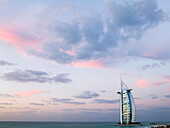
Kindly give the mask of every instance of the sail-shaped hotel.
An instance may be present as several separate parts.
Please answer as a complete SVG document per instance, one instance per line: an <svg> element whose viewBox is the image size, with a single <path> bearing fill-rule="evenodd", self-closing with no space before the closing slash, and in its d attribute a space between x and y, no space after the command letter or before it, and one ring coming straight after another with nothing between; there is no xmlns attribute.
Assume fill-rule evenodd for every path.
<svg viewBox="0 0 170 128"><path fill-rule="evenodd" d="M136 108L135 104L134 99L131 92L132 90L133 89L129 89L125 83L121 80L121 91L116 93L120 94L120 123L116 124L117 125L141 125L141 123L139 122L135 122L136 112Z"/></svg>

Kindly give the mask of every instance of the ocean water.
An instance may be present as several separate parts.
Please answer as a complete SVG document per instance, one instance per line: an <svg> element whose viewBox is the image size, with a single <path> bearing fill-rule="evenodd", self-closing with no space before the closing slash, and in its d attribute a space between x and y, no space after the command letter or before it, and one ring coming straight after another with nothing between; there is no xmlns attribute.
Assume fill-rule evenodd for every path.
<svg viewBox="0 0 170 128"><path fill-rule="evenodd" d="M0 128L133 128L131 127L126 127L114 126L115 123L111 122L84 122L80 123L82 122L0 122ZM144 125L145 126L132 127L135 128L149 128L151 127L147 125L148 123L149 122L145 123L147 122L143 123ZM167 122L160 122L163 123L169 123Z"/></svg>

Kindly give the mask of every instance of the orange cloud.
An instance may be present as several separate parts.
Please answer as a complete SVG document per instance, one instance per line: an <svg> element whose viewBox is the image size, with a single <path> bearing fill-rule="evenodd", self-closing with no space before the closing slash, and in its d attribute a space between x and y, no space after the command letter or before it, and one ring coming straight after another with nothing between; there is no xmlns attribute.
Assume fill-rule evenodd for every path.
<svg viewBox="0 0 170 128"><path fill-rule="evenodd" d="M73 66L80 67L93 68L104 68L104 67L101 61L90 60L88 61L81 61L72 63Z"/></svg>
<svg viewBox="0 0 170 128"><path fill-rule="evenodd" d="M49 93L46 91L35 90L31 90L29 91L19 92L15 93L15 95L22 98L31 96L36 95L42 93Z"/></svg>
<svg viewBox="0 0 170 128"><path fill-rule="evenodd" d="M136 85L141 88L144 88L150 85L151 85L151 81L150 83L146 78L142 78L144 79L141 79L135 82Z"/></svg>

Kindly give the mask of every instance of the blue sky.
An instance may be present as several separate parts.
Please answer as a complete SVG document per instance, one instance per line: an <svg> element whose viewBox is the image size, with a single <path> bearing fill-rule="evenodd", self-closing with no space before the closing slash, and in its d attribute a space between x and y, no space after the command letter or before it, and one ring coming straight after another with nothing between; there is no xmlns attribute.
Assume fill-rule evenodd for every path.
<svg viewBox="0 0 170 128"><path fill-rule="evenodd" d="M0 76L0 83L1 89L0 94L1 98L0 107L0 120L35 121L119 121L119 97L116 93L120 88L120 74L123 73L123 80L129 87L133 89L137 110L137 121L169 120L170 116L169 105L170 107L170 77L169 70L170 66L169 43L170 39L169 34L170 25L169 18L169 6L170 2L167 0L162 1L150 0L132 0L128 1L124 0L119 1L103 0L84 0L80 1L76 0L62 0L52 1L39 0L35 1L17 0L10 1L6 0L0 0L0 67L1 71Z"/></svg>

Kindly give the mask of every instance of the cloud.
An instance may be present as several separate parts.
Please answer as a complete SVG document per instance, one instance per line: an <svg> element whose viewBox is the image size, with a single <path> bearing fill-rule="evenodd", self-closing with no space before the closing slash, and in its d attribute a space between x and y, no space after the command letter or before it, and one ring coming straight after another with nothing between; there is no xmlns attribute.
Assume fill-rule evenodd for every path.
<svg viewBox="0 0 170 128"><path fill-rule="evenodd" d="M72 65L77 67L90 68L104 68L105 67L103 63L101 62L103 61L97 60L91 60L87 61L83 61L73 62Z"/></svg>
<svg viewBox="0 0 170 128"><path fill-rule="evenodd" d="M0 106L0 108L5 108L7 107Z"/></svg>
<svg viewBox="0 0 170 128"><path fill-rule="evenodd" d="M115 100L111 100L99 99L95 99L95 101L94 99L92 103L106 104L114 104L119 103L120 100L119 99Z"/></svg>
<svg viewBox="0 0 170 128"><path fill-rule="evenodd" d="M30 33L26 32L28 33L24 33L20 30L19 32L18 29L10 28L2 28L2 26L0 26L0 40L2 40L9 43L18 48L22 48L22 46L28 46L34 48L36 43L36 46L40 40L34 35Z"/></svg>
<svg viewBox="0 0 170 128"><path fill-rule="evenodd" d="M99 91L102 93L109 93L107 94L112 93L114 93L112 91L104 90Z"/></svg>
<svg viewBox="0 0 170 128"><path fill-rule="evenodd" d="M73 96L76 98L85 99L89 99L101 96L98 94L98 93L90 91L86 91L81 94L77 96Z"/></svg>
<svg viewBox="0 0 170 128"><path fill-rule="evenodd" d="M163 75L161 76L163 80L161 81L151 83L154 85L157 86L165 85L170 83L170 76L168 75Z"/></svg>
<svg viewBox="0 0 170 128"><path fill-rule="evenodd" d="M170 98L170 95L165 95L165 98Z"/></svg>
<svg viewBox="0 0 170 128"><path fill-rule="evenodd" d="M31 50L27 51L32 55L35 55L46 59L53 60L61 64L65 64L72 63L75 59L74 54L68 51L74 51L74 46L77 45L78 42L81 41L82 37L81 32L79 28L79 23L75 22L68 23L66 22L56 21L56 22L52 24L51 23L49 28L45 28L52 34L54 39L55 37L55 42L50 43L52 42L46 44L46 43L42 46L42 50L41 51ZM54 40L53 38L52 40Z"/></svg>
<svg viewBox="0 0 170 128"><path fill-rule="evenodd" d="M138 100L143 98L134 97L134 99Z"/></svg>
<svg viewBox="0 0 170 128"><path fill-rule="evenodd" d="M34 95L41 94L46 93L44 94L49 93L47 91L35 90L28 90L30 91L17 92L13 94L15 95L22 98L27 97L33 96Z"/></svg>
<svg viewBox="0 0 170 128"><path fill-rule="evenodd" d="M83 60L88 60L87 62L91 60L94 60L103 59L104 62L106 60L102 58L116 58L124 54L125 56L128 55L123 53L119 53L119 47L117 42L122 41L122 42L127 41L132 38L138 39L143 34L145 30L154 26L158 23L163 20L163 11L161 10L157 10L156 12L157 6L155 2L156 1L151 1L147 2L143 1L142 2L138 2L127 4L122 5L120 4L110 2L108 5L108 12L110 16L107 20L103 21L101 16L100 15L95 13L90 16L85 18L82 22L82 33L84 34L85 40L83 43L83 46L81 46L75 50L76 58L78 61ZM146 14L145 10L149 10L150 12ZM106 28L106 31L104 31L104 28ZM152 15L152 17L149 16ZM129 18L124 18L127 17ZM106 25L103 24L105 23Z"/></svg>
<svg viewBox="0 0 170 128"><path fill-rule="evenodd" d="M19 14L15 17L16 21L15 27L5 27L0 29L0 39L10 43L17 47L24 47L23 50L27 52L27 54L35 56L54 61L61 64L72 64L73 66L84 67L93 67L102 68L106 66L111 65L118 59L124 57L149 57L145 54L151 50L146 50L146 44L143 43L141 46L138 42L146 31L156 26L161 22L165 21L166 14L163 10L158 8L156 1L152 0L137 0L139 1L122 2L108 1L103 3L104 6L103 13L98 12L98 10L93 9L93 11L88 12L88 9L84 9L82 13L81 7L77 7L74 3L60 4L55 6L51 3L42 6L38 6L41 9L31 9L35 11L28 11L29 10L28 6L26 9L29 13L29 25L26 21L22 23L22 26L29 26L23 29L20 25L23 17L22 11L18 11ZM132 39L136 43L130 43ZM59 13L58 8L61 8L60 12ZM162 53L159 51L158 56ZM168 53L167 49L164 53ZM10 13L12 12L6 12L6 14ZM152 55L151 58L155 58ZM35 7L37 7L36 3Z"/></svg>
<svg viewBox="0 0 170 128"><path fill-rule="evenodd" d="M0 66L7 66L5 65L10 66L14 65L16 64L12 63L2 60L0 60Z"/></svg>
<svg viewBox="0 0 170 128"><path fill-rule="evenodd" d="M99 91L103 93L105 93L109 91L103 90Z"/></svg>
<svg viewBox="0 0 170 128"><path fill-rule="evenodd" d="M27 110L32 108L28 107L10 107L10 109L27 109Z"/></svg>
<svg viewBox="0 0 170 128"><path fill-rule="evenodd" d="M0 97L16 97L14 95L8 94L0 93Z"/></svg>
<svg viewBox="0 0 170 128"><path fill-rule="evenodd" d="M166 64L162 62L159 64L155 63L150 65L146 64L148 65L144 65L140 68L137 68L142 70L151 69L158 68L162 66L163 65L164 65Z"/></svg>
<svg viewBox="0 0 170 128"><path fill-rule="evenodd" d="M162 78L165 79L166 82L170 82L170 75L163 75Z"/></svg>
<svg viewBox="0 0 170 128"><path fill-rule="evenodd" d="M74 99L61 98L62 99L56 98L52 98L53 103L57 103L70 104L80 105L87 104L84 102L79 102L72 100Z"/></svg>
<svg viewBox="0 0 170 128"><path fill-rule="evenodd" d="M44 104L40 103L28 103L31 105L40 106L44 106Z"/></svg>
<svg viewBox="0 0 170 128"><path fill-rule="evenodd" d="M164 79L156 82L149 81L148 79L144 78L137 80L135 83L138 87L143 88L150 86L158 86L165 85L170 83L170 76L168 75L162 75L161 78Z"/></svg>
<svg viewBox="0 0 170 128"><path fill-rule="evenodd" d="M149 96L153 99L157 99L158 97L158 95L154 94L152 94Z"/></svg>
<svg viewBox="0 0 170 128"><path fill-rule="evenodd" d="M138 87L143 88L144 88L151 85L151 83L148 79L144 78L142 79L141 79L135 82L137 83L135 83Z"/></svg>
<svg viewBox="0 0 170 128"><path fill-rule="evenodd" d="M105 109L92 109L84 108L80 108L78 109L65 109L63 110L69 112L76 111L103 111Z"/></svg>
<svg viewBox="0 0 170 128"><path fill-rule="evenodd" d="M0 103L0 105L13 105L13 103Z"/></svg>
<svg viewBox="0 0 170 128"><path fill-rule="evenodd" d="M93 108L95 109L85 108L79 108L77 109L64 109L64 111L71 111L69 112L76 111L86 111L93 112L97 111L102 112L103 111L104 112L109 111L113 112L111 111L119 111L119 109L97 109Z"/></svg>
<svg viewBox="0 0 170 128"><path fill-rule="evenodd" d="M59 74L55 76L51 76L46 72L41 71L29 70L16 70L16 71L5 73L2 78L3 78L9 81L25 82L31 82L44 83L48 83L46 82L51 83L51 82L62 83L67 83L71 82L71 79L70 79L66 77L70 74L66 73Z"/></svg>
<svg viewBox="0 0 170 128"><path fill-rule="evenodd" d="M72 80L66 77L70 74L68 73L61 73L63 74L58 74L58 75L53 77L52 79L54 82L67 83L71 82Z"/></svg>

